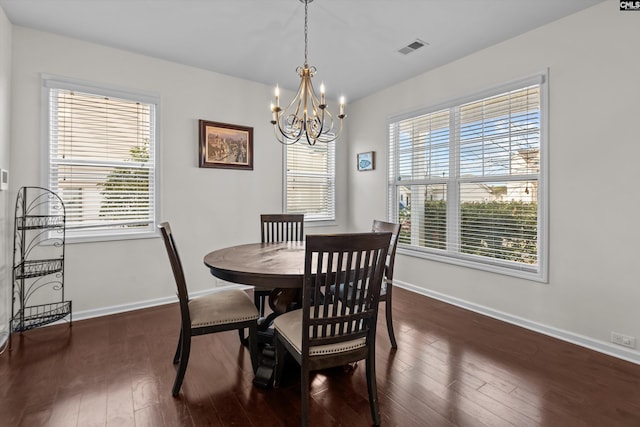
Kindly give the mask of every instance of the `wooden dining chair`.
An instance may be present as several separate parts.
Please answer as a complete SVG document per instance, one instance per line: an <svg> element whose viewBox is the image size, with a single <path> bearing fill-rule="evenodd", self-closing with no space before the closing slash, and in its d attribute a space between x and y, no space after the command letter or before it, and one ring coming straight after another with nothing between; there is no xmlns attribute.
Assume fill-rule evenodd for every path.
<svg viewBox="0 0 640 427"><path fill-rule="evenodd" d="M393 327L392 310L393 277L395 258L398 238L400 230L400 224L392 223L379 220L374 220L372 226L372 231L377 232L391 232L392 236L388 252L385 269L385 275L381 289L380 300L385 302L385 314L388 334L393 349L397 349L397 344Z"/></svg>
<svg viewBox="0 0 640 427"><path fill-rule="evenodd" d="M261 226L261 239L262 243L284 242L291 241L303 241L304 237L304 214L263 214L260 216ZM268 298L272 289L254 289L254 302L260 313L260 317L264 317Z"/></svg>
<svg viewBox="0 0 640 427"><path fill-rule="evenodd" d="M281 381L286 354L291 354L301 368L301 425L306 427L308 420L310 371L344 365L361 360L366 360L366 376L371 415L375 426L380 424L380 417L377 393L375 366L376 325L380 292L388 250L392 234L374 232L327 235L308 235L306 239L302 308L281 315L274 320L276 340L276 368L274 387L278 386ZM341 301L323 297L330 288L341 283L355 283L360 290L359 297Z"/></svg>
<svg viewBox="0 0 640 427"><path fill-rule="evenodd" d="M386 261L385 272L380 295L380 301L385 303L385 313L387 329L392 348L397 349L397 343L393 327L392 308L393 274L398 237L401 225L393 223L378 220L374 220L372 226L372 232L388 232L392 233L390 244ZM337 294L339 299L343 299L346 295L350 299L355 294L357 297L357 290L351 285L346 285L342 283L338 286L330 289L330 295ZM335 289L339 289L338 293Z"/></svg>
<svg viewBox="0 0 640 427"><path fill-rule="evenodd" d="M172 390L173 396L178 396L184 377L189 359L192 336L202 335L224 331L249 329L249 344L252 367L255 373L257 366L257 321L259 314L252 300L245 292L236 289L217 292L194 299L189 298L183 269L169 223L163 222L159 226L168 254L177 287L177 291L181 315L181 328L177 348L172 362L178 365L177 371Z"/></svg>

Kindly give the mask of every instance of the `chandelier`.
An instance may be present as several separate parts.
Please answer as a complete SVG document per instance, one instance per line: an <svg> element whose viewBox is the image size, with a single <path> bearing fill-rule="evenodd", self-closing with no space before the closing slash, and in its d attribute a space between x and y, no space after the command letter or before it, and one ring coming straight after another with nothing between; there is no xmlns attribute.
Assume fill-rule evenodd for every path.
<svg viewBox="0 0 640 427"><path fill-rule="evenodd" d="M272 121L276 138L280 143L288 145L293 144L304 138L309 145L313 145L317 142L330 142L336 140L342 130L342 121L346 116L344 112L345 101L343 95L340 99L338 119L339 127L336 131L334 118L327 108L324 84L320 85L320 98L318 98L314 90L311 79L316 73L316 67L308 65L307 59L308 51L308 4L314 0L300 0L305 6L304 39L305 46L304 57L304 65L296 70L301 79L299 88L295 96L285 109L280 107L280 91L277 85L275 91L275 105L271 103Z"/></svg>

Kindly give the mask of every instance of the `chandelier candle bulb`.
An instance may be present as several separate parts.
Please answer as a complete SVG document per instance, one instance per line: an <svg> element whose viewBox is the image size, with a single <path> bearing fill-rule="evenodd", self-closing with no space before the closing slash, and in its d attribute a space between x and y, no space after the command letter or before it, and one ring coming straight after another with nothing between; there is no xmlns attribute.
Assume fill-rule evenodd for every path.
<svg viewBox="0 0 640 427"><path fill-rule="evenodd" d="M275 95L276 107L279 107L279 97L280 93L279 86L276 86L275 91ZM273 108L272 109L273 111Z"/></svg>
<svg viewBox="0 0 640 427"><path fill-rule="evenodd" d="M321 83L320 89L321 95L321 104L324 105L325 103L325 88L324 83Z"/></svg>

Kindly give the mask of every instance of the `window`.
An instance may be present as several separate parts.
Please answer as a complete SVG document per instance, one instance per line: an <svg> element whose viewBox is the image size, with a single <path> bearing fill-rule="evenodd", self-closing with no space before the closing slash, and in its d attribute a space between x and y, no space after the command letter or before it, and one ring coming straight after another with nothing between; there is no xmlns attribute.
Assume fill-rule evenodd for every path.
<svg viewBox="0 0 640 427"><path fill-rule="evenodd" d="M302 143L298 143L285 146L285 164L286 176L285 199L285 212L290 213L305 213L305 221L329 221L335 219L335 142L329 143L318 143L312 146Z"/></svg>
<svg viewBox="0 0 640 427"><path fill-rule="evenodd" d="M433 259L546 282L545 241L546 231L544 178L545 160L546 75L539 75L464 100L391 119L388 129L390 166L388 193L390 219L401 222L398 251Z"/></svg>
<svg viewBox="0 0 640 427"><path fill-rule="evenodd" d="M101 240L156 236L157 180L156 156L157 146L156 115L158 100L152 96L129 93L77 83L63 79L44 77L43 82L43 93L47 134L45 185L60 196L64 200L67 217L67 235L70 240Z"/></svg>

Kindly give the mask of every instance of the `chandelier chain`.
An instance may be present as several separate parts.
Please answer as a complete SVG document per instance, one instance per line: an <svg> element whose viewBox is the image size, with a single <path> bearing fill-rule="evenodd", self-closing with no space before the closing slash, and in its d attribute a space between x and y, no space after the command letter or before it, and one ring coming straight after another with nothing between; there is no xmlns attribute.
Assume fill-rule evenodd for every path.
<svg viewBox="0 0 640 427"><path fill-rule="evenodd" d="M304 41L305 45L304 56L304 64L305 68L307 67L308 63L307 59L308 55L308 0L304 0L305 6L305 15L304 30L304 34L305 38Z"/></svg>

